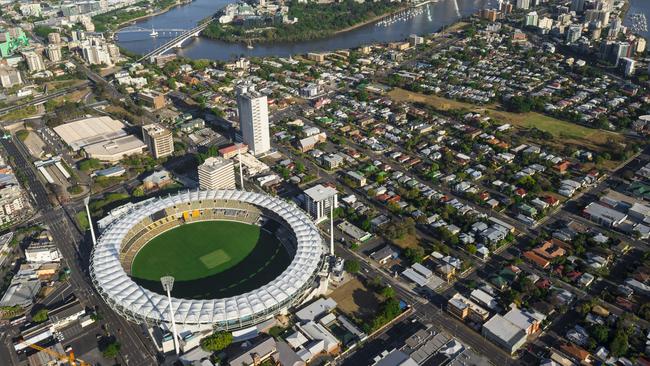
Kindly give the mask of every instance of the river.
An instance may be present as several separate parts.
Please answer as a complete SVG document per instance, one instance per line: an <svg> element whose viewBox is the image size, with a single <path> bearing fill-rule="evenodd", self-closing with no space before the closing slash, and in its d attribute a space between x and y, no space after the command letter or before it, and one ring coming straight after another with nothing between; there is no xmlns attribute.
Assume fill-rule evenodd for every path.
<svg viewBox="0 0 650 366"><path fill-rule="evenodd" d="M179 55L195 59L229 60L242 56L277 56L284 57L296 54L352 48L370 44L404 40L411 34L425 35L438 31L441 27L450 25L460 18L472 14L487 6L496 6L496 0L439 0L424 6L413 16L405 20L395 22L387 26L381 26L370 24L328 38L302 42L261 44L255 44L254 49L248 49L244 44L223 42L202 37L186 41L183 48L178 51ZM153 49L179 34L170 30L189 29L195 26L199 20L206 18L233 0L196 0L191 3L177 7L163 14L143 20L118 32L120 46L132 52L143 54ZM151 28L159 32L159 36L155 38L150 37ZM135 27L140 29L135 32L129 31Z"/></svg>
<svg viewBox="0 0 650 366"><path fill-rule="evenodd" d="M630 1L630 7L626 16L623 23L627 26L630 26L631 22L630 19L630 15L637 13L643 13L648 18L650 18L650 1L646 0L627 0ZM648 40L648 37L650 37L650 32L647 31L639 33Z"/></svg>

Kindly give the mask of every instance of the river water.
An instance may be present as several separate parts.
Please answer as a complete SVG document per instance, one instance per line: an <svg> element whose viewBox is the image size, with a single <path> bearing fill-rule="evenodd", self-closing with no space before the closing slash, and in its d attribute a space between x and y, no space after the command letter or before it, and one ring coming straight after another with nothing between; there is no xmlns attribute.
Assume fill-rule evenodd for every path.
<svg viewBox="0 0 650 366"><path fill-rule="evenodd" d="M636 13L643 13L646 17L650 19L650 0L630 0L630 7L627 15L624 20L624 25L629 26L631 23L630 19L630 15ZM646 32L639 33L648 40L648 37L650 37L650 32L646 31Z"/></svg>
<svg viewBox="0 0 650 366"><path fill-rule="evenodd" d="M183 48L177 52L180 55L196 59L201 58L219 60L228 60L243 56L276 56L285 57L291 55L358 47L362 45L403 40L411 34L425 35L438 31L441 27L450 25L460 18L474 13L487 6L496 7L496 0L436 0L438 1L424 6L413 16L386 26L368 25L324 39L302 42L263 44L255 44L253 49L248 49L244 44L223 42L201 37L186 41ZM189 4L177 7L164 14L140 21L118 33L120 46L132 52L143 54L161 45L178 34L172 30L189 29L195 26L199 20L206 18L234 0L196 0ZM154 39L150 36L151 29L155 29L160 35ZM135 32L129 29L137 28Z"/></svg>

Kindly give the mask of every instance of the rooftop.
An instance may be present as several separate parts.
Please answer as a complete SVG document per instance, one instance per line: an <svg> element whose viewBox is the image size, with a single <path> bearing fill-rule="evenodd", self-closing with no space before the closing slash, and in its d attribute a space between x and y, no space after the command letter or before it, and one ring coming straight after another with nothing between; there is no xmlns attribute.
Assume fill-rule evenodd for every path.
<svg viewBox="0 0 650 366"><path fill-rule="evenodd" d="M85 146L112 139L124 136L128 133L124 130L125 125L121 122L106 116L92 117L71 122L54 127L54 131L61 137L61 139L75 151L80 149Z"/></svg>
<svg viewBox="0 0 650 366"><path fill-rule="evenodd" d="M322 201L330 198L336 195L339 192L335 188L319 184L317 185L305 190L304 193L314 201L319 202L317 201Z"/></svg>

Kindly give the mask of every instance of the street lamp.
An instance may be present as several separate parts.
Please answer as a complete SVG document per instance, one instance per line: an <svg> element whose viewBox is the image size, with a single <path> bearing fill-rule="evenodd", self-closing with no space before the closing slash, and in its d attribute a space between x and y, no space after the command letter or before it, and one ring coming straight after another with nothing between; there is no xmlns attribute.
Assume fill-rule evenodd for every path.
<svg viewBox="0 0 650 366"><path fill-rule="evenodd" d="M171 291L173 287L174 281L174 276L164 276L160 278L163 288L167 293L169 304L169 310L172 327L173 338L176 355L179 355L179 349L177 337L177 331L175 321L171 295Z"/></svg>

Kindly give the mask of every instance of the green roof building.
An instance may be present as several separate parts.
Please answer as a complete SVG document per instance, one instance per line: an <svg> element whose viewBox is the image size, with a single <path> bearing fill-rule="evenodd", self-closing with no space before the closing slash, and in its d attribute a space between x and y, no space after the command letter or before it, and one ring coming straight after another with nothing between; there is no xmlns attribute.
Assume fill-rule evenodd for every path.
<svg viewBox="0 0 650 366"><path fill-rule="evenodd" d="M21 28L12 28L7 30L5 29L0 29L0 59L5 58L12 55L16 49L29 45L29 40Z"/></svg>

